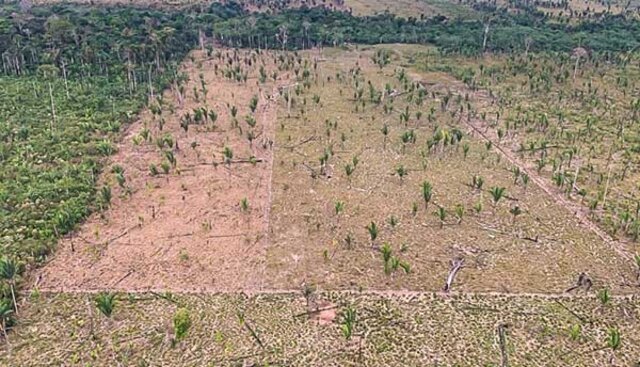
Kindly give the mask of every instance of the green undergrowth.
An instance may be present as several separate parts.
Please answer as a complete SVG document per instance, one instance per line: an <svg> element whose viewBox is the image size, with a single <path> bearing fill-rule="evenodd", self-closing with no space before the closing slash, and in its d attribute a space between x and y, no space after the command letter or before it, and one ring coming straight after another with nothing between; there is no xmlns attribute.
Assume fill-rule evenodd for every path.
<svg viewBox="0 0 640 367"><path fill-rule="evenodd" d="M84 82L68 81L68 89L62 80L47 81L40 77L2 77L0 85L0 134L3 141L0 164L0 215L4 218L0 225L0 243L3 256L11 255L23 259L42 260L54 245L57 237L71 230L95 206L96 181L100 168L100 160L116 151L117 135L123 125L131 119L142 105L140 100L124 94L125 88L104 78L92 78ZM55 118L51 109L51 96L53 100Z"/></svg>

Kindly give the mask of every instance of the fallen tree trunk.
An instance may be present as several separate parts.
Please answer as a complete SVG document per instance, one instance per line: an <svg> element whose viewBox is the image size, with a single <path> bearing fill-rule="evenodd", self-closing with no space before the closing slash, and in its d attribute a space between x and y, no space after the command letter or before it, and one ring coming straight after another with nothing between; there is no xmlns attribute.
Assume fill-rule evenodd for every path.
<svg viewBox="0 0 640 367"><path fill-rule="evenodd" d="M501 353L501 367L508 367L508 357L506 345L506 330L508 326L509 325L505 324L501 323L502 324L499 324L497 329L499 342Z"/></svg>
<svg viewBox="0 0 640 367"><path fill-rule="evenodd" d="M452 266L447 278L446 285L445 283L444 290L445 292L449 292L451 290L452 284L458 271L463 267L464 263L464 258L457 258L453 260L452 260L451 264Z"/></svg>

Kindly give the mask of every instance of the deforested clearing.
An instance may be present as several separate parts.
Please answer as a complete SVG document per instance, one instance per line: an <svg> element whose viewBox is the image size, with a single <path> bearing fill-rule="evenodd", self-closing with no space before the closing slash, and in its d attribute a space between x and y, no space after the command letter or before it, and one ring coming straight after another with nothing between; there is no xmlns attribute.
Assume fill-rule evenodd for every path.
<svg viewBox="0 0 640 367"><path fill-rule="evenodd" d="M631 366L640 360L640 185L640 27L636 3L549 2L297 0L205 1L79 1L72 4L45 1L0 5L0 339L0 365L17 366Z"/></svg>

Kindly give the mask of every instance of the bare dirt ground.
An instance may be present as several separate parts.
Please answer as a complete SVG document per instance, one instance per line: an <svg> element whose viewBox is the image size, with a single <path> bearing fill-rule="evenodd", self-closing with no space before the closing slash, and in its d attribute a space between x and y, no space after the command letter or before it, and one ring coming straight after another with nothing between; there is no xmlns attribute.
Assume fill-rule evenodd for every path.
<svg viewBox="0 0 640 367"><path fill-rule="evenodd" d="M619 71L615 66L599 66L595 64L586 64L573 81L552 83L547 91L531 89L519 75L499 81L490 76L478 76L472 83L483 87L474 93L461 82L455 88L458 94L473 96L474 105L478 112L470 119L463 120L480 139L490 139L500 152L528 173L530 177L578 217L585 227L597 234L605 242L623 252L634 254L640 250L635 239L634 223L624 223L624 213L634 213L637 206L639 192L637 187L640 177L637 154L633 154L633 136L637 135L632 119L633 112L628 108L632 103L633 90L614 84ZM552 115L551 130L557 129L575 134L588 131L583 138L573 143L561 134L556 136L546 129L534 128L513 129L499 140L497 133L511 124L518 122L520 111L525 111L526 116L544 116L550 111L561 111L558 117ZM593 84L606 102L599 110L582 104L579 98L564 100L560 96L566 91L581 93ZM460 70L477 70L477 60L465 60L461 58L454 62ZM506 60L493 56L484 59L490 69L503 68ZM588 121L597 121L597 133L592 132ZM630 68L630 78L637 78L638 68ZM610 109L613 113L601 118L601 109ZM567 182L558 182L558 171L566 178ZM625 122L623 130L615 129L621 122ZM621 130L626 138L620 139L616 136ZM540 149L541 144L549 145L549 149ZM565 125L563 116L571 116ZM614 103L618 108L606 107ZM544 62L553 62L538 56ZM498 124L497 114L502 115ZM559 168L554 162L561 162Z"/></svg>
<svg viewBox="0 0 640 367"><path fill-rule="evenodd" d="M186 93L184 104L180 106L176 94L169 91L164 93L164 101L173 105L175 110L162 115L166 122L161 133L156 118L147 110L128 131L104 176L105 183L112 183L114 193L111 207L102 214L95 214L77 231L61 242L54 260L38 274L39 288L46 290L108 289L121 290L160 289L173 290L216 290L261 287L264 252L268 242L267 230L268 226L273 132L276 115L273 83L257 86L256 68L246 67L251 73L246 84L231 81L221 75L226 59L205 58L201 52L193 52L194 62L186 62L184 70L190 78L184 89ZM178 161L168 174L150 175L150 164L155 164L159 171L161 162L166 161L154 142L162 136L171 136L176 142L170 150ZM190 125L186 133L180 126L180 119L186 113L205 106L216 111L219 117L215 124ZM254 118L258 121L255 130L256 139L251 147L239 129L248 129L243 119L249 113L249 101L254 95L260 98ZM125 188L117 188L110 169L117 165L124 167ZM195 101L193 89L200 88L199 74L203 76L208 89L206 101ZM148 128L155 140L137 145L131 142ZM235 105L238 109L239 128L234 128L229 110ZM231 164L223 164L223 150L227 146L234 154ZM250 208L243 212L240 203L245 197ZM239 52L239 59L250 58L249 52ZM253 155L258 163L253 164L246 162ZM221 72L213 72L217 63ZM230 57L234 53L222 50Z"/></svg>
<svg viewBox="0 0 640 367"><path fill-rule="evenodd" d="M471 7L456 1L442 0L397 0L393 1L377 0L345 0L345 5L352 10L354 15L365 16L388 12L401 17L408 17L419 18L423 16L428 19L438 15L454 18L457 17L470 18L474 18L478 15L471 8Z"/></svg>
<svg viewBox="0 0 640 367"><path fill-rule="evenodd" d="M567 199L566 194L556 188L550 180L539 174L534 164L519 158L516 152L520 145L517 139L503 139L499 139L496 130L491 128L488 121L476 117L459 119L464 125L471 136L495 147L497 152L514 166L518 167L520 171L528 175L532 182L568 212L573 214L584 229L597 235L602 241L613 249L618 255L631 261L634 246L626 241L612 237L591 220L588 208L575 201ZM447 86L459 96L470 96L475 103L490 105L496 102L484 89L472 91L461 82L450 80ZM423 83L423 79L419 73L412 73L412 77Z"/></svg>
<svg viewBox="0 0 640 367"><path fill-rule="evenodd" d="M621 256L630 260L632 257L627 247L623 241L613 238L589 219L589 210L582 205L567 199L564 194L555 189L549 181L538 174L533 164L524 162L520 159L508 149L504 149L498 141L497 134L492 130L488 130L488 123L479 119L465 119L465 122L471 131L486 141L494 144L500 153L523 172L529 175L532 181L548 195L552 197L557 203L572 212L579 221L580 225L586 230L595 233L606 244L610 246Z"/></svg>
<svg viewBox="0 0 640 367"><path fill-rule="evenodd" d="M148 112L128 131L110 167L123 166L127 180L123 188L118 188L109 167L103 179L115 189L113 204L104 214L97 214L63 242L55 259L38 276L38 286L45 290L114 290L125 291L164 290L194 292L276 289L299 289L305 284L330 289L441 291L454 260L464 258L464 266L455 279L454 290L472 292L522 292L557 294L572 286L581 272L588 273L596 289L607 288L624 293L634 291L630 284L636 274L627 250L598 230L528 167L503 150L491 137L478 135L480 128L456 116L457 104L442 110L441 101L448 93L461 101L470 91L460 91L461 84L441 73L410 73L411 81L429 85L425 104L417 108L404 97L394 99L392 112L385 113L381 105L355 109L353 79L381 90L387 85L400 89L397 77L401 57L382 70L371 61L375 49L344 51L306 52L298 57L250 56L248 51L205 59L198 51L184 67L189 77L186 101L182 107L174 91L165 93L169 114L158 117ZM178 161L168 174L150 175L149 165L167 161L152 142L134 143L149 128L156 141L167 134L178 142L171 150ZM427 150L426 143L439 127L451 132L459 127L472 133L463 140L469 153L463 158L460 146ZM219 120L181 130L180 119L187 112L203 106L218 111ZM259 96L254 143L247 141L249 102L253 96ZM405 267L386 272L380 248L388 244L395 259ZM250 75L246 84L229 80L236 57ZM425 180L433 185L433 201L426 206L421 199L421 185ZM492 202L489 187L505 187L508 197L498 204ZM530 175L532 183L526 186L512 178L514 165ZM207 101L196 101L201 75L208 87ZM319 175L318 158L331 151L325 174ZM415 143L403 144L399 136L410 130L416 133ZM483 189L469 188L473 175L487 180ZM365 227L375 222L380 233L372 242ZM408 122L399 124L398 117L407 107L412 111ZM347 179L344 169L356 159L358 163L353 175ZM233 150L232 164L223 164L223 149ZM258 66L268 69L268 78L258 83ZM281 69L276 84L267 81L276 68ZM447 212L444 222L436 218L438 207ZM401 179L395 170L402 165L409 172ZM295 95L291 107L281 94ZM239 110L234 124L230 111L235 105ZM494 149L487 149L482 139L494 141ZM510 213L516 205L522 213L517 218ZM386 139L380 131L384 124L390 129ZM158 129L159 119L167 119L162 132ZM245 197L250 210L243 211L241 203ZM431 116L416 118L416 109ZM286 75L294 69L297 83ZM338 201L345 209L336 214Z"/></svg>

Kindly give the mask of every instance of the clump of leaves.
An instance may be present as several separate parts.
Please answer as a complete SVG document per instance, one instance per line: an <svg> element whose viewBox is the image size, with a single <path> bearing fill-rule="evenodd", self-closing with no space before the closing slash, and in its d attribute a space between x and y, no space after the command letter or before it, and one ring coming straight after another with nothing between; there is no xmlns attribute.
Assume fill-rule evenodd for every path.
<svg viewBox="0 0 640 367"><path fill-rule="evenodd" d="M255 127L257 123L256 119L252 116L251 115L247 115L245 118L246 123L251 127Z"/></svg>
<svg viewBox="0 0 640 367"><path fill-rule="evenodd" d="M122 170L118 171L114 171L114 174L117 182L120 187L123 188L125 184L126 180L126 179L124 175L124 171ZM118 167L120 166L115 166Z"/></svg>
<svg viewBox="0 0 640 367"><path fill-rule="evenodd" d="M386 149L386 143L387 137L389 133L389 129L387 124L384 124L381 130L382 133L384 137L383 141L383 145Z"/></svg>
<svg viewBox="0 0 640 367"><path fill-rule="evenodd" d="M607 347L613 350L613 351L618 350L621 346L621 338L619 330L616 328L611 328L608 332L608 337L607 335L606 343Z"/></svg>
<svg viewBox="0 0 640 367"><path fill-rule="evenodd" d="M422 184L422 196L425 204L425 208L427 208L429 203L432 199L433 193L433 187L430 182L426 181L425 180Z"/></svg>
<svg viewBox="0 0 640 367"><path fill-rule="evenodd" d="M163 161L161 164L161 168L164 174L168 174L171 168L169 162Z"/></svg>
<svg viewBox="0 0 640 367"><path fill-rule="evenodd" d="M169 151L165 151L165 156L168 162L174 167L176 167L177 163L177 160L174 155L173 152Z"/></svg>
<svg viewBox="0 0 640 367"><path fill-rule="evenodd" d="M378 228L376 224L372 221L366 228L368 230L370 237L371 242L374 242L376 239L378 235Z"/></svg>
<svg viewBox="0 0 640 367"><path fill-rule="evenodd" d="M476 204L475 203L473 208L476 213L476 214L480 214L482 212L483 206L482 202L480 201L479 200Z"/></svg>
<svg viewBox="0 0 640 367"><path fill-rule="evenodd" d="M18 262L12 258L4 257L0 259L0 278L8 282L10 286L11 295L15 311L17 312L16 294L15 289L18 276L20 272L20 268Z"/></svg>
<svg viewBox="0 0 640 367"><path fill-rule="evenodd" d="M228 147L224 147L223 154L225 163L230 164L232 159L233 159L233 151Z"/></svg>
<svg viewBox="0 0 640 367"><path fill-rule="evenodd" d="M506 192L506 188L502 187L492 187L489 191L493 199L494 204L497 204L504 197Z"/></svg>
<svg viewBox="0 0 640 367"><path fill-rule="evenodd" d="M348 178L350 178L353 173L355 169L354 165L348 164L346 165L345 166L345 172Z"/></svg>
<svg viewBox="0 0 640 367"><path fill-rule="evenodd" d="M396 173L399 177L401 181L402 183L404 178L408 173L408 170L402 165L401 165L396 168Z"/></svg>
<svg viewBox="0 0 640 367"><path fill-rule="evenodd" d="M569 331L569 335L572 341L578 341L581 335L581 326L578 324L576 324L572 326Z"/></svg>
<svg viewBox="0 0 640 367"><path fill-rule="evenodd" d="M249 106L252 113L254 113L256 110L259 100L257 95L254 95L251 100Z"/></svg>
<svg viewBox="0 0 640 367"><path fill-rule="evenodd" d="M96 144L96 148L99 153L104 156L108 156L113 154L116 152L116 148L110 140L106 139L101 141Z"/></svg>
<svg viewBox="0 0 640 367"><path fill-rule="evenodd" d="M98 206L99 206L101 210L106 208L110 205L112 197L111 188L108 186L103 186L100 191L99 194Z"/></svg>
<svg viewBox="0 0 640 367"><path fill-rule="evenodd" d="M415 133L412 129L411 131L407 131L402 134L401 136L401 140L403 144L402 147L402 153L404 154L406 149L406 145L409 143L415 143L416 139Z"/></svg>
<svg viewBox="0 0 640 367"><path fill-rule="evenodd" d="M383 256L384 266L384 270L387 275L391 273L391 269L390 264L392 257L392 250L389 244L385 242L381 248L381 251Z"/></svg>
<svg viewBox="0 0 640 367"><path fill-rule="evenodd" d="M248 211L249 207L249 203L247 198L243 198L240 203L241 210L244 212Z"/></svg>
<svg viewBox="0 0 640 367"><path fill-rule="evenodd" d="M214 123L216 122L218 117L217 113L213 110L209 110L208 114L211 122Z"/></svg>
<svg viewBox="0 0 640 367"><path fill-rule="evenodd" d="M101 293L95 298L96 305L100 312L107 317L111 317L114 308L116 303L115 294L107 293Z"/></svg>
<svg viewBox="0 0 640 367"><path fill-rule="evenodd" d="M344 240L346 248L348 249L352 249L353 248L354 240L352 235L350 234L352 233L348 233Z"/></svg>
<svg viewBox="0 0 640 367"><path fill-rule="evenodd" d="M342 212L343 212L345 206L344 202L340 201L336 201L335 204L335 214L338 215Z"/></svg>
<svg viewBox="0 0 640 367"><path fill-rule="evenodd" d="M14 315L14 309L12 306L10 301L5 299L0 299L0 325L6 341L8 342L7 335L7 327L13 324L14 320L13 313Z"/></svg>
<svg viewBox="0 0 640 367"><path fill-rule="evenodd" d="M434 214L436 215L436 216L440 221L440 227L441 229L444 225L446 220L447 212L445 208L441 206L440 205Z"/></svg>
<svg viewBox="0 0 640 367"><path fill-rule="evenodd" d="M344 336L348 341L352 338L356 324L356 310L349 305L342 313L341 322L341 329Z"/></svg>
<svg viewBox="0 0 640 367"><path fill-rule="evenodd" d="M600 301L603 304L601 305L606 305L610 302L611 296L608 288L603 288L598 291L597 296Z"/></svg>
<svg viewBox="0 0 640 367"><path fill-rule="evenodd" d="M389 219L389 224L390 224L392 228L394 228L398 225L399 221L399 219L394 215L392 215Z"/></svg>
<svg viewBox="0 0 640 367"><path fill-rule="evenodd" d="M381 246L381 251L383 256L384 266L384 271L386 275L389 275L400 268L402 268L406 274L410 273L411 269L410 265L407 263L398 259L397 257L393 256L393 252L390 245L388 243L384 243L382 247Z"/></svg>
<svg viewBox="0 0 640 367"><path fill-rule="evenodd" d="M181 308L176 311L173 320L173 324L177 341L182 340L186 336L189 329L192 323L189 312L186 308Z"/></svg>
<svg viewBox="0 0 640 367"><path fill-rule="evenodd" d="M472 181L471 186L473 189L482 190L482 187L484 183L484 181L483 177L476 175L475 174L472 178Z"/></svg>
<svg viewBox="0 0 640 367"><path fill-rule="evenodd" d="M515 205L517 206L513 206L510 210L511 215L513 216L513 221L515 222L517 215L518 217L521 213L522 215L522 211L519 206Z"/></svg>
<svg viewBox="0 0 640 367"><path fill-rule="evenodd" d="M462 222L465 210L464 206L461 204L457 204L455 207L455 214L457 218L457 223L459 224Z"/></svg>
<svg viewBox="0 0 640 367"><path fill-rule="evenodd" d="M179 256L178 256L180 261L183 262L187 262L189 259L189 255L186 249L181 249L179 252Z"/></svg>

